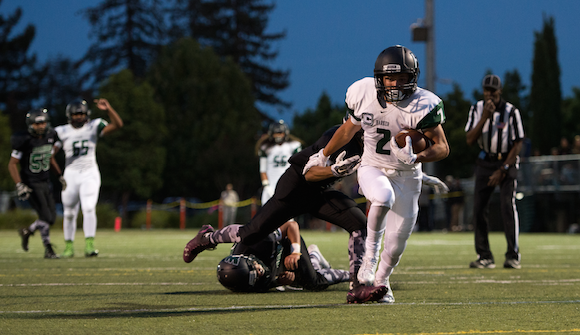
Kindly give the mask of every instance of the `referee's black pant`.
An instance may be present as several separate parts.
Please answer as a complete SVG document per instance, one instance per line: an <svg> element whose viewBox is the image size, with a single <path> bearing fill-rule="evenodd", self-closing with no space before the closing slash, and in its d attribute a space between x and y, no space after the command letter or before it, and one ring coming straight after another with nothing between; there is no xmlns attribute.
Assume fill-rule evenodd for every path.
<svg viewBox="0 0 580 335"><path fill-rule="evenodd" d="M489 208L489 200L496 186L487 186L490 176L504 164L500 161L496 162L488 162L478 158L476 162L474 197L474 215L475 247L480 259L494 259L490 249L488 236L489 230L488 214ZM518 243L519 227L519 221L517 209L515 203L515 192L517 184L517 169L512 166L500 184L500 211L503 222L505 235L507 243L506 259L515 259L519 260L519 247Z"/></svg>

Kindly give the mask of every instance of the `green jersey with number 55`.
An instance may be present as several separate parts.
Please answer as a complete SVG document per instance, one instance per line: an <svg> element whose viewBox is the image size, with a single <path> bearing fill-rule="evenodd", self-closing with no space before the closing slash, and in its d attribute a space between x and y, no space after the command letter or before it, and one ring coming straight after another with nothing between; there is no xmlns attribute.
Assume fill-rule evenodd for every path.
<svg viewBox="0 0 580 335"><path fill-rule="evenodd" d="M97 140L101 135L102 130L107 126L108 122L100 118L96 118L86 123L80 128L76 128L68 124L59 126L55 128L62 143L56 144L63 147L65 155L65 169L79 169L79 170L97 167L96 154L96 148Z"/></svg>
<svg viewBox="0 0 580 335"><path fill-rule="evenodd" d="M399 102L386 104L386 108L382 107L377 98L374 78L368 77L355 82L348 88L345 100L351 115L350 120L357 125L361 125L364 132L364 149L361 164L383 168L401 170L409 170L417 168L412 165L407 165L399 161L395 155L391 153L391 138L404 129L413 129L420 130L434 127L445 122L442 100L430 91L418 87L414 93L408 98Z"/></svg>

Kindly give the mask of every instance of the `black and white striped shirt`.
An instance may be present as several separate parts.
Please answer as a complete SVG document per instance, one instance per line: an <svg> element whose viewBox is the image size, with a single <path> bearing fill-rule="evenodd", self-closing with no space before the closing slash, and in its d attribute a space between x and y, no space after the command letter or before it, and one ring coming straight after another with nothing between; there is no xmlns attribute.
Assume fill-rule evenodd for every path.
<svg viewBox="0 0 580 335"><path fill-rule="evenodd" d="M506 155L511 149L514 142L524 138L524 129L519 110L510 103L502 99L500 103L494 112L492 117L486 121L482 129L482 133L477 142L481 149L489 154L499 154ZM480 120L483 112L484 101L482 100L471 106L465 130L466 132L470 131Z"/></svg>

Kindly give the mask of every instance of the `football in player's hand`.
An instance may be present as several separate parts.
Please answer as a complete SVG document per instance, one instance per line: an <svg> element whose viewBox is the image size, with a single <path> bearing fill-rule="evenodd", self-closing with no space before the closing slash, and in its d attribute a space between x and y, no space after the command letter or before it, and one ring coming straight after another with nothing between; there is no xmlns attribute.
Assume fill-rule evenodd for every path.
<svg viewBox="0 0 580 335"><path fill-rule="evenodd" d="M413 151L416 154L424 150L429 147L431 143L429 139L422 133L416 130L412 129L404 129L395 136L395 140L400 148L405 147L406 143L405 137L410 136L412 141Z"/></svg>

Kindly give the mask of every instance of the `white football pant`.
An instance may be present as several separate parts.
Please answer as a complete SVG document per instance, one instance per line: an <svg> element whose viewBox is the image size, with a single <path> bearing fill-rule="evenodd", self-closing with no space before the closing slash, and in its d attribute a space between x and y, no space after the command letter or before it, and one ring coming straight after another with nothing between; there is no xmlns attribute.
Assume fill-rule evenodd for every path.
<svg viewBox="0 0 580 335"><path fill-rule="evenodd" d="M367 237L365 243L365 258L375 258L379 256L380 244L384 234L384 248L376 275L375 283L383 285L389 277L398 263L406 247L406 243L412 232L418 215L418 199L421 191L422 175L421 170L406 171L381 169L370 166L361 166L357 172L359 184L366 198L371 202L367 222Z"/></svg>
<svg viewBox="0 0 580 335"><path fill-rule="evenodd" d="M63 222L64 239L74 241L76 230L79 205L82 210L83 216L83 229L85 238L91 237L95 237L97 224L96 207L98 200L101 182L101 178L99 168L95 168L79 170L69 169L65 169L64 175L67 185L66 189L62 193L62 199L64 215Z"/></svg>

